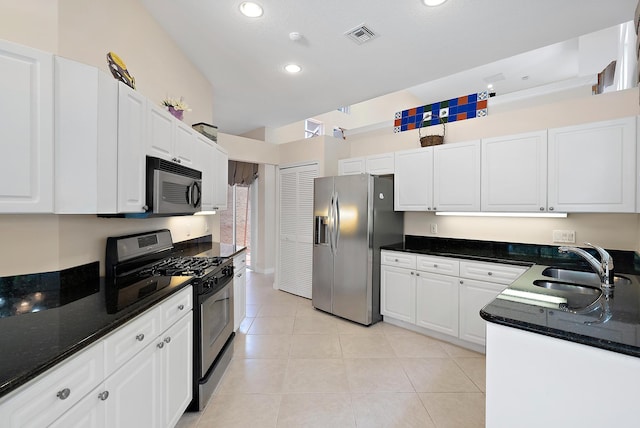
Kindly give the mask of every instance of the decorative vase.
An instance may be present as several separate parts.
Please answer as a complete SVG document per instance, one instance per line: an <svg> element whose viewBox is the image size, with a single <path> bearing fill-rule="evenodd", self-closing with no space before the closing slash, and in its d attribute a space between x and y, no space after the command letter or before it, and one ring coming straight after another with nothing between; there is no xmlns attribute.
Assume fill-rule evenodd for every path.
<svg viewBox="0 0 640 428"><path fill-rule="evenodd" d="M169 106L168 109L169 112L175 117L180 120L182 120L184 111L182 110L178 110L171 106Z"/></svg>

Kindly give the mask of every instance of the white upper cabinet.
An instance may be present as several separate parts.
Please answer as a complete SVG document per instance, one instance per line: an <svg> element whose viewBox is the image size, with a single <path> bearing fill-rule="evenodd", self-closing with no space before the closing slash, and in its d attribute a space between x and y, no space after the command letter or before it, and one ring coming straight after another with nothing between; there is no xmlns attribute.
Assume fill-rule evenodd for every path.
<svg viewBox="0 0 640 428"><path fill-rule="evenodd" d="M636 156L636 117L625 118L561 128L548 129L548 203L549 211L558 212L635 212Z"/></svg>
<svg viewBox="0 0 640 428"><path fill-rule="evenodd" d="M2 120L0 128L0 140L4 161L0 173L0 212L9 213L53 213L54 143L53 84L53 56L48 53L0 40L0 67L2 78L0 86L0 116Z"/></svg>
<svg viewBox="0 0 640 428"><path fill-rule="evenodd" d="M394 198L394 209L397 211L428 211L433 209L433 147L396 152L395 157Z"/></svg>
<svg viewBox="0 0 640 428"><path fill-rule="evenodd" d="M214 173L213 178L214 182L213 199L213 209L227 209L228 177L228 154L226 150L215 143L213 146L214 150Z"/></svg>
<svg viewBox="0 0 640 428"><path fill-rule="evenodd" d="M481 176L481 211L511 212L547 212L547 130L534 132L493 138L483 139L481 151L482 161Z"/></svg>
<svg viewBox="0 0 640 428"><path fill-rule="evenodd" d="M433 148L433 211L480 211L480 140L461 143L439 145Z"/></svg>
<svg viewBox="0 0 640 428"><path fill-rule="evenodd" d="M339 175L349 175L367 173L377 175L394 174L394 153L384 153L382 154L371 155L364 157L358 157L343 159L338 161Z"/></svg>
<svg viewBox="0 0 640 428"><path fill-rule="evenodd" d="M338 161L338 170L339 175L348 175L361 174L366 172L365 166L366 162L365 157L358 157L352 158L342 159Z"/></svg>
<svg viewBox="0 0 640 428"><path fill-rule="evenodd" d="M177 163L187 167L194 168L195 153L197 149L196 136L196 132L189 126L172 116L164 107L148 102L148 129L147 154Z"/></svg>
<svg viewBox="0 0 640 428"><path fill-rule="evenodd" d="M116 209L117 163L117 132L118 88L117 82L111 77L93 67L60 57L55 57L55 212L79 214L114 213Z"/></svg>
<svg viewBox="0 0 640 428"><path fill-rule="evenodd" d="M118 202L118 213L134 213L146 211L145 186L147 132L146 128L147 112L147 102L146 98L123 83L119 83L118 116Z"/></svg>

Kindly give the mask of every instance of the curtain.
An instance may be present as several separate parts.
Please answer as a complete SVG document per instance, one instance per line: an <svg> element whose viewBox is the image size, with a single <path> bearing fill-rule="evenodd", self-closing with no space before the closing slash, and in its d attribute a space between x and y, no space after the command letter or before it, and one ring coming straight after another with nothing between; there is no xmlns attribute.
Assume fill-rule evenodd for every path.
<svg viewBox="0 0 640 428"><path fill-rule="evenodd" d="M228 182L230 186L237 185L248 186L258 177L258 164L229 160L228 177Z"/></svg>

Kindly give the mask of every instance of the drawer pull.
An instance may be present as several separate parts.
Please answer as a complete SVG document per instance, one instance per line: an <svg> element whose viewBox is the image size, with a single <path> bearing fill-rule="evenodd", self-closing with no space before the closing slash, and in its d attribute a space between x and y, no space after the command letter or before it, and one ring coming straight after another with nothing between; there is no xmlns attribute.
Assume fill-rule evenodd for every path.
<svg viewBox="0 0 640 428"><path fill-rule="evenodd" d="M464 284L463 280L460 280L459 282L460 284Z"/></svg>
<svg viewBox="0 0 640 428"><path fill-rule="evenodd" d="M420 276L420 273L416 273L416 276Z"/></svg>
<svg viewBox="0 0 640 428"><path fill-rule="evenodd" d="M143 336L145 335L141 333L137 335L136 336L136 340L141 342L142 341L143 341L145 336Z"/></svg>
<svg viewBox="0 0 640 428"><path fill-rule="evenodd" d="M438 265L436 264L433 265L434 268L438 268Z"/></svg>
<svg viewBox="0 0 640 428"><path fill-rule="evenodd" d="M103 401L107 400L108 396L109 398L109 393L108 391L104 391L99 394L98 393L98 398Z"/></svg>
<svg viewBox="0 0 640 428"><path fill-rule="evenodd" d="M180 311L184 310L184 305L182 304L181 303L178 307L178 308Z"/></svg>
<svg viewBox="0 0 640 428"><path fill-rule="evenodd" d="M161 349L164 347L164 342L159 342L157 345L158 348Z"/></svg>
<svg viewBox="0 0 640 428"><path fill-rule="evenodd" d="M68 388L64 388L64 389L60 391L57 393L57 397L62 400L64 400L68 398L70 394L70 389Z"/></svg>
<svg viewBox="0 0 640 428"><path fill-rule="evenodd" d="M412 271L411 274L412 275L416 274Z"/></svg>
<svg viewBox="0 0 640 428"><path fill-rule="evenodd" d="M171 341L171 337L166 337L164 340L165 343L169 344Z"/></svg>
<svg viewBox="0 0 640 428"><path fill-rule="evenodd" d="M492 276L492 272L490 270L488 273L489 276Z"/></svg>
<svg viewBox="0 0 640 428"><path fill-rule="evenodd" d="M399 262L399 258L398 260L396 257L395 262Z"/></svg>

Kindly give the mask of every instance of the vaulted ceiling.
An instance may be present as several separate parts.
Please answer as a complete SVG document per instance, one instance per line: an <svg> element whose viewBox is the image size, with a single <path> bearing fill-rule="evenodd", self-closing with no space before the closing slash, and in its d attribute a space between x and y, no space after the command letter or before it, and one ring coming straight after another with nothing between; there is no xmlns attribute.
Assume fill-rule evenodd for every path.
<svg viewBox="0 0 640 428"><path fill-rule="evenodd" d="M505 59L500 72L508 76L515 67L519 81L524 75L537 78L536 84L547 79L557 79L560 60L574 54L572 38L632 20L637 0L449 0L439 7L425 7L421 0L256 0L264 7L264 15L258 18L247 18L239 13L240 0L142 0L145 6L213 85L214 122L222 132L238 135L262 127L277 127L386 94L436 81L438 87L455 96L469 93L462 87L460 78L448 80L448 76ZM365 43L358 44L346 37L344 33L364 23L377 36ZM517 55L561 42L554 56L505 60ZM293 76L283 71L287 63L298 63L303 70ZM430 88L414 92L429 102ZM478 80L477 91L486 88L486 83L476 75L469 78ZM300 40L290 39L291 32L300 32Z"/></svg>

